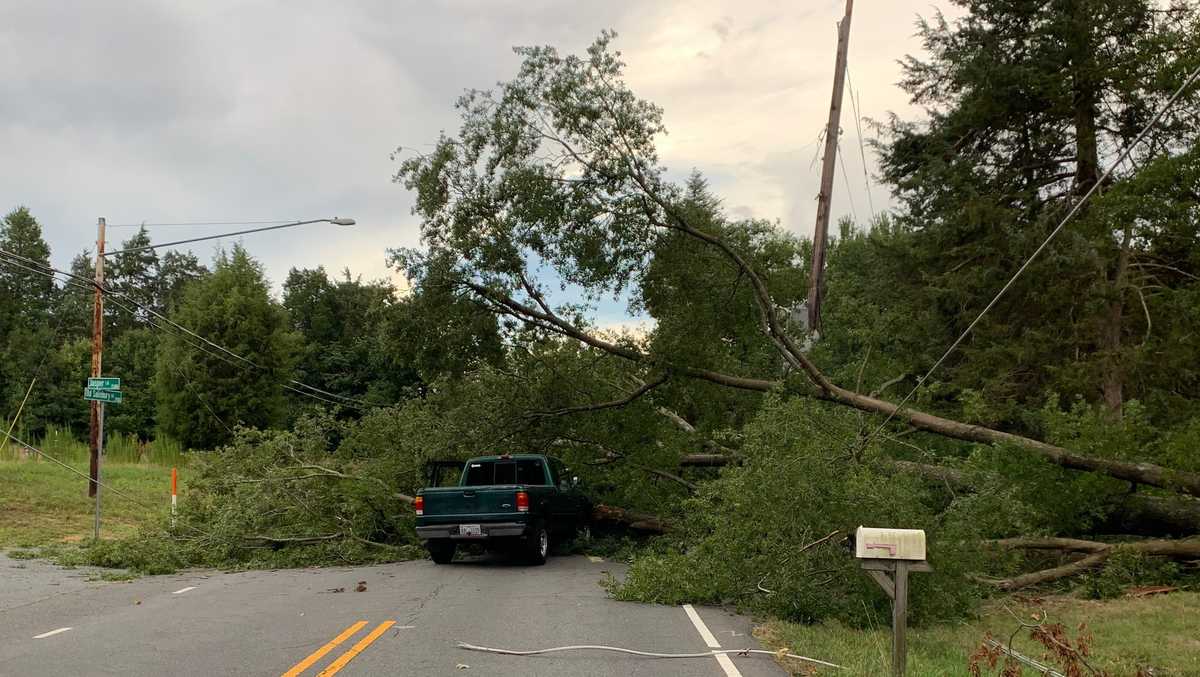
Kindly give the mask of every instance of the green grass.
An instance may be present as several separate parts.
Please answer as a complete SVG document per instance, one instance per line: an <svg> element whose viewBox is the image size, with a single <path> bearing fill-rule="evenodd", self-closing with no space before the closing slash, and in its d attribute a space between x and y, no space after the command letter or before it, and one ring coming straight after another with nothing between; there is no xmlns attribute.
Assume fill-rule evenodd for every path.
<svg viewBox="0 0 1200 677"><path fill-rule="evenodd" d="M23 548L84 541L92 537L94 499L87 497L87 480L48 460L0 461L0 548ZM102 508L102 538L116 538L131 535L141 526L167 513L170 500L170 468L157 465L109 462L102 465L102 483L136 499L135 503L110 491L101 490ZM86 475L88 467L85 459L68 463ZM180 471L181 498L187 473Z"/></svg>
<svg viewBox="0 0 1200 677"><path fill-rule="evenodd" d="M1079 624L1085 622L1093 637L1090 664L1114 677L1137 674L1138 667L1153 667L1156 675L1200 675L1200 593L1178 592L1162 596L1096 601L1058 597L1023 604L1015 600L990 602L981 617L957 624L911 629L908 634L909 658L908 674L924 677L965 676L970 656L981 644L987 632L1006 644L1018 625L1003 604L1026 620L1043 608L1050 623L1062 623L1072 639ZM765 624L757 633L770 648L790 647L793 652L847 666L845 671L826 669L814 674L798 662L788 661L787 667L797 675L820 674L889 675L891 642L890 619L879 619L883 627L864 631L851 629L835 623L807 626L777 621ZM1018 634L1013 645L1017 651L1040 660L1043 652L1025 630ZM1035 674L1029 667L1023 674Z"/></svg>
<svg viewBox="0 0 1200 677"><path fill-rule="evenodd" d="M110 463L147 463L169 467L174 466L181 467L186 464L187 458L182 446L177 442L166 437L142 444L132 435L106 434L105 459ZM37 447L50 456L71 464L87 464L89 457L88 445L67 430L51 427L41 438L31 439L23 433L16 436ZM0 451L0 462L28 459L35 454L23 450L10 440Z"/></svg>

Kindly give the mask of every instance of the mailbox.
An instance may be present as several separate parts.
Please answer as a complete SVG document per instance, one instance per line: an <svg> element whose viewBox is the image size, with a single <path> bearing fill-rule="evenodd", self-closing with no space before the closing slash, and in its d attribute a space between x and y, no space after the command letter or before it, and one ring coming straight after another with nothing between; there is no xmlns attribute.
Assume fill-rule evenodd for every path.
<svg viewBox="0 0 1200 677"><path fill-rule="evenodd" d="M856 530L855 541L856 557L862 559L875 559L921 561L926 560L926 539L924 530L905 529L869 528L861 526Z"/></svg>

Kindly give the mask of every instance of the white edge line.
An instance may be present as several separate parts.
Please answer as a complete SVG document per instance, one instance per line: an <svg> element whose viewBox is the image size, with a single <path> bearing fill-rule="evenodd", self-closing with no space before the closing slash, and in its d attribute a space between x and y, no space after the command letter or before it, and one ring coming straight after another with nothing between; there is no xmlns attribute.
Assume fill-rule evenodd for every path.
<svg viewBox="0 0 1200 677"><path fill-rule="evenodd" d="M721 649L720 645L694 608L689 604L684 604L683 608L688 617L703 640L710 649ZM727 677L743 677L741 673L726 654L716 654L715 658Z"/></svg>
<svg viewBox="0 0 1200 677"><path fill-rule="evenodd" d="M61 633L68 631L72 629L72 627L63 627L34 636L33 639L41 639L45 638Z"/></svg>
<svg viewBox="0 0 1200 677"><path fill-rule="evenodd" d="M180 594L196 589L196 586L190 586L170 593L176 595Z"/></svg>

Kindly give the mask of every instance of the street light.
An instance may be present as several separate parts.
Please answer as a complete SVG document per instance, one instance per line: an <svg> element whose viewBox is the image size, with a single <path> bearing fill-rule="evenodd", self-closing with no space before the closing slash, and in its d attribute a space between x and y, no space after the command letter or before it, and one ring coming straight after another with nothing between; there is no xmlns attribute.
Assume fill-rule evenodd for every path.
<svg viewBox="0 0 1200 677"><path fill-rule="evenodd" d="M144 250L161 248L207 240L292 227L317 223L328 223L340 226L353 226L356 222L353 218L336 217L331 219L320 219L296 222L222 234L149 245L105 252L100 255L105 257Z"/></svg>

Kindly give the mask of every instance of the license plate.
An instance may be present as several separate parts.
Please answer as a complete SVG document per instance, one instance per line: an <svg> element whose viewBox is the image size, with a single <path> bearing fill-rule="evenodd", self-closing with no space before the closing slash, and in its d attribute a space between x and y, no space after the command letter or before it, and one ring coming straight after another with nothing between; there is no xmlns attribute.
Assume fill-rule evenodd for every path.
<svg viewBox="0 0 1200 677"><path fill-rule="evenodd" d="M482 536L481 525L475 525L463 524L459 526L459 535L464 536L477 537Z"/></svg>

